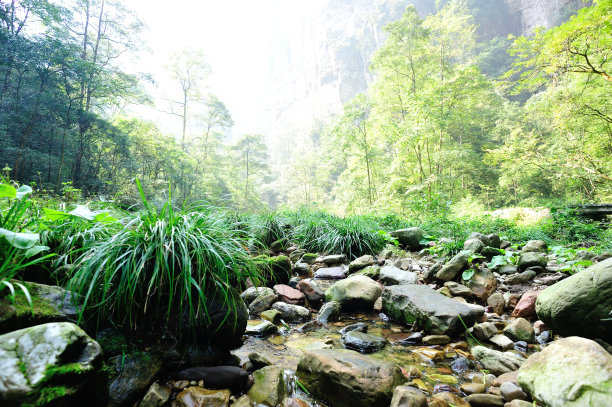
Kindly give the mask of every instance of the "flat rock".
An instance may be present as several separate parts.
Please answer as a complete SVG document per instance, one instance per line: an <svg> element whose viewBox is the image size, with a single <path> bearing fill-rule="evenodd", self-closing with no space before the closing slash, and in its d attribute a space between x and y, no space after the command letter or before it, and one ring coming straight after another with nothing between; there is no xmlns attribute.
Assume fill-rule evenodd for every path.
<svg viewBox="0 0 612 407"><path fill-rule="evenodd" d="M326 267L318 269L314 274L314 279L322 279L326 280L335 279L342 279L346 278L346 271L344 267L339 266L337 267Z"/></svg>
<svg viewBox="0 0 612 407"><path fill-rule="evenodd" d="M380 269L379 280L383 283L387 285L415 284L418 279L418 275L414 272L403 270L399 268L392 266L385 266Z"/></svg>
<svg viewBox="0 0 612 407"><path fill-rule="evenodd" d="M427 407L427 398L425 394L420 390L410 386L399 386L394 389L391 403L389 407Z"/></svg>
<svg viewBox="0 0 612 407"><path fill-rule="evenodd" d="M527 268L534 267L540 267L545 268L548 262L547 258L543 255L539 253L535 252L525 252L520 255L518 263L518 267L520 271L526 270Z"/></svg>
<svg viewBox="0 0 612 407"><path fill-rule="evenodd" d="M463 250L457 254L448 262L435 274L435 278L444 282L452 280L462 271L468 269L468 258L473 253L469 250Z"/></svg>
<svg viewBox="0 0 612 407"><path fill-rule="evenodd" d="M355 350L362 353L372 353L380 350L388 345L388 341L384 338L378 335L361 332L357 330L352 330L342 336L342 341L346 348L349 349Z"/></svg>
<svg viewBox="0 0 612 407"><path fill-rule="evenodd" d="M226 407L229 405L229 401L231 394L229 390L210 390L202 388L196 386L192 386L179 393L176 398L176 405L179 407L200 407L204 406L211 407Z"/></svg>
<svg viewBox="0 0 612 407"><path fill-rule="evenodd" d="M506 336L502 334L496 334L498 335L494 335L488 340L492 343L496 345L505 351L505 350L509 350L514 348L514 343L511 339Z"/></svg>
<svg viewBox="0 0 612 407"><path fill-rule="evenodd" d="M288 285L280 284L281 285L274 285L273 289L278 296L278 299L283 302L290 304L303 304L305 299L305 295L299 290L292 288Z"/></svg>
<svg viewBox="0 0 612 407"><path fill-rule="evenodd" d="M533 343L535 337L535 333L532 325L526 319L522 318L518 318L513 320L505 327L503 331L506 336L515 341L524 341L528 343Z"/></svg>
<svg viewBox="0 0 612 407"><path fill-rule="evenodd" d="M525 360L513 353L509 352L502 352L487 348L483 346L476 346L471 349L471 352L477 360L478 360L484 365L485 369L489 370L491 373L497 375L514 371L514 370L518 370Z"/></svg>
<svg viewBox="0 0 612 407"><path fill-rule="evenodd" d="M261 336L267 335L273 333L277 331L277 327L272 323L266 320L260 321L248 321L245 333L246 335Z"/></svg>
<svg viewBox="0 0 612 407"><path fill-rule="evenodd" d="M347 260L347 256L343 254L338 254L340 255L331 255L325 256L320 259L320 263L321 262L327 265L333 265L345 263Z"/></svg>
<svg viewBox="0 0 612 407"><path fill-rule="evenodd" d="M289 304L282 302L277 302L272 305L272 309L279 311L281 314L281 318L286 322L299 322L307 320L310 318L310 312L307 308L297 305Z"/></svg>
<svg viewBox="0 0 612 407"><path fill-rule="evenodd" d="M473 394L466 397L465 396L465 400L470 403L471 407L503 407L505 403L503 398L501 396L492 394L486 394Z"/></svg>
<svg viewBox="0 0 612 407"><path fill-rule="evenodd" d="M353 273L375 264L375 260L373 256L371 255L365 255L360 257L359 257L351 262L349 265L348 271L349 273Z"/></svg>
<svg viewBox="0 0 612 407"><path fill-rule="evenodd" d="M368 311L372 309L375 301L380 297L382 290L381 285L368 277L361 275L355 275L335 283L325 291L325 296L328 301L334 301L339 302L343 310L364 310Z"/></svg>
<svg viewBox="0 0 612 407"><path fill-rule="evenodd" d="M283 371L278 366L268 366L253 372L253 379L254 382L247 394L252 401L268 406L275 406L281 403L287 392L285 384Z"/></svg>

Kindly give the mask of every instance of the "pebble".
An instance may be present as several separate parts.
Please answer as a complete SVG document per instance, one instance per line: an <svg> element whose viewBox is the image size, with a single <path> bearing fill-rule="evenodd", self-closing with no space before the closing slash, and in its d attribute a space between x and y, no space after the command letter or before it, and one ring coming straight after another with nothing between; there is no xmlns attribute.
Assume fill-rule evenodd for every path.
<svg viewBox="0 0 612 407"><path fill-rule="evenodd" d="M470 363L468 359L463 357L459 357L453 361L450 366L452 371L456 373L461 373L467 371L470 367Z"/></svg>
<svg viewBox="0 0 612 407"><path fill-rule="evenodd" d="M466 382L461 385L460 388L461 391L467 394L484 393L485 391L485 385L481 383Z"/></svg>
<svg viewBox="0 0 612 407"><path fill-rule="evenodd" d="M422 340L423 344L428 345L444 345L450 343L450 337L446 335L427 335L429 336L425 336Z"/></svg>
<svg viewBox="0 0 612 407"><path fill-rule="evenodd" d="M528 400L528 396L519 386L513 383L509 382L504 382L506 383L501 384L500 389L501 394L507 402L517 399L522 400Z"/></svg>
<svg viewBox="0 0 612 407"><path fill-rule="evenodd" d="M497 334L499 335L495 335L488 340L493 343L505 351L506 350L513 349L514 347L514 342L506 336L502 334Z"/></svg>
<svg viewBox="0 0 612 407"><path fill-rule="evenodd" d="M503 407L505 403L503 398L501 396L492 394L473 394L466 397L465 398L466 401L469 402L472 407Z"/></svg>
<svg viewBox="0 0 612 407"><path fill-rule="evenodd" d="M551 341L551 336L550 331L543 331L543 332L539 334L536 338L536 341L540 344L545 344Z"/></svg>

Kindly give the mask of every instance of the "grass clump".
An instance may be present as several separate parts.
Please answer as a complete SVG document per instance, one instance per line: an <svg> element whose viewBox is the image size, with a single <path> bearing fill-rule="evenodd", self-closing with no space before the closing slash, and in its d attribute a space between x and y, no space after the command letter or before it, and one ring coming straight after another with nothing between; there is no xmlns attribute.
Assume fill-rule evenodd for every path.
<svg viewBox="0 0 612 407"><path fill-rule="evenodd" d="M135 329L146 327L159 327L161 323L169 324L173 321L178 325L174 327L180 332L183 326L197 326L210 321L209 309L210 297L221 298L227 307L227 316L235 315L239 300L234 293L235 287L242 287L248 279L258 283L259 275L246 249L247 242L243 238L238 225L229 221L227 216L210 206L200 205L184 206L178 209L173 208L170 197L160 210L148 204L140 184L136 181L144 209L125 220L123 227L109 238L91 244L80 255L66 283L67 288L81 294L83 301L83 310L91 311L98 322L109 318L117 324Z"/></svg>

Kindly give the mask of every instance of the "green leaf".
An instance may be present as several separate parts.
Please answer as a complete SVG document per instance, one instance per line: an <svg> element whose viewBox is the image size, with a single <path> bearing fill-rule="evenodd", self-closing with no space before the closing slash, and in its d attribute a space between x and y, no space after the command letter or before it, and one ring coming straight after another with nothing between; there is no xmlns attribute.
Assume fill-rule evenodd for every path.
<svg viewBox="0 0 612 407"><path fill-rule="evenodd" d="M21 185L16 191L16 198L19 199L20 199L32 193L33 191L31 187L26 185Z"/></svg>
<svg viewBox="0 0 612 407"><path fill-rule="evenodd" d="M68 213L71 215L79 217L88 220L92 221L95 219L96 215L95 213L90 210L90 209L83 205L77 205L75 209Z"/></svg>
<svg viewBox="0 0 612 407"><path fill-rule="evenodd" d="M13 198L17 197L17 190L13 187L9 185L5 184L0 184L0 197Z"/></svg>
<svg viewBox="0 0 612 407"><path fill-rule="evenodd" d="M462 273L462 279L465 280L470 280L473 276L475 272L475 270L474 269L470 269L465 271Z"/></svg>
<svg viewBox="0 0 612 407"><path fill-rule="evenodd" d="M34 256L44 251L50 250L51 249L47 246L43 246L37 245L28 249L24 254L26 258L29 258Z"/></svg>
<svg viewBox="0 0 612 407"><path fill-rule="evenodd" d="M499 256L494 256L491 261L492 262L487 263L487 267L490 269L494 269L498 267L508 263L508 261L507 257L502 255L497 255Z"/></svg>
<svg viewBox="0 0 612 407"><path fill-rule="evenodd" d="M70 214L58 210L47 208L43 208L44 217L46 220L53 221L62 220L70 216Z"/></svg>
<svg viewBox="0 0 612 407"><path fill-rule="evenodd" d="M1 228L0 229L0 236L4 237L13 247L20 249L28 249L34 246L38 242L40 237L38 233L17 233Z"/></svg>
<svg viewBox="0 0 612 407"><path fill-rule="evenodd" d="M106 223L116 223L120 221L106 212L102 212L95 215L94 220L95 222Z"/></svg>

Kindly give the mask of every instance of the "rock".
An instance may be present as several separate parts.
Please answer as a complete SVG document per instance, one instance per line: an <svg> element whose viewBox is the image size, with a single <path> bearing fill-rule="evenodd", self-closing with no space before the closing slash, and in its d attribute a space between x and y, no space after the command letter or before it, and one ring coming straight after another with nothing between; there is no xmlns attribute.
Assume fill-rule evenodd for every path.
<svg viewBox="0 0 612 407"><path fill-rule="evenodd" d="M253 262L259 270L263 280L267 286L271 286L275 284L287 284L291 277L292 267L291 260L285 255L275 256L260 255L253 258Z"/></svg>
<svg viewBox="0 0 612 407"><path fill-rule="evenodd" d="M358 351L362 353L372 353L382 349L388 344L388 341L384 338L380 336L366 333L355 330L347 332L342 338L342 341L346 348Z"/></svg>
<svg viewBox="0 0 612 407"><path fill-rule="evenodd" d="M500 249L501 247L501 241L500 237L496 234L490 234L486 236L489 240L488 246L493 248Z"/></svg>
<svg viewBox="0 0 612 407"><path fill-rule="evenodd" d="M497 281L491 272L487 269L483 269L479 270L476 270L472 277L468 281L463 280L463 283L468 287L469 287L473 295L474 296L482 301L486 301L489 296L496 290L497 286Z"/></svg>
<svg viewBox="0 0 612 407"><path fill-rule="evenodd" d="M496 325L491 322L486 322L474 325L473 329L473 333L476 338L480 340L487 340L498 333L498 329L497 329Z"/></svg>
<svg viewBox="0 0 612 407"><path fill-rule="evenodd" d="M503 350L509 350L514 348L514 342L506 336L502 334L492 336L493 337L489 338L490 342L491 342L499 347Z"/></svg>
<svg viewBox="0 0 612 407"><path fill-rule="evenodd" d="M80 328L70 322L57 322L34 326L11 332L0 336L0 405L8 407L26 405L46 405L51 402L60 405L78 405L92 400L92 395L97 395L96 376L102 361L102 348ZM59 387L62 392L56 392Z"/></svg>
<svg viewBox="0 0 612 407"><path fill-rule="evenodd" d="M30 282L24 282L32 301L32 308L24 295L16 295L13 302L9 301L8 298L3 298L0 302L0 334L17 330L32 326L53 322L76 322L77 318L77 310L80 306L76 297L73 293L60 287Z"/></svg>
<svg viewBox="0 0 612 407"><path fill-rule="evenodd" d="M382 290L381 286L373 280L365 276L360 275L356 275L341 281L337 282L327 289L325 296L328 301L334 301L338 302L343 310L371 310L376 299L380 297Z"/></svg>
<svg viewBox="0 0 612 407"><path fill-rule="evenodd" d="M300 261L309 265L310 265L316 262L318 256L316 254L312 253L307 253L303 254L300 260Z"/></svg>
<svg viewBox="0 0 612 407"><path fill-rule="evenodd" d="M525 284L535 277L536 273L532 270L527 270L519 274L515 274L513 275L507 276L504 282L509 285Z"/></svg>
<svg viewBox="0 0 612 407"><path fill-rule="evenodd" d="M273 303L277 301L277 295L272 288L264 287L251 287L244 292L243 292L241 296L248 305L248 309L250 313L254 315L258 315L262 312L270 308Z"/></svg>
<svg viewBox="0 0 612 407"><path fill-rule="evenodd" d="M368 330L368 326L367 324L363 322L359 322L354 324L348 325L338 331L341 335L345 335L347 333L352 331L356 331L366 333Z"/></svg>
<svg viewBox="0 0 612 407"><path fill-rule="evenodd" d="M302 278L298 276L294 276L296 277L292 277L288 283L288 286L295 289L298 289L298 285Z"/></svg>
<svg viewBox="0 0 612 407"><path fill-rule="evenodd" d="M348 274L353 273L375 264L375 260L373 256L369 255L364 255L352 261L349 265L348 272L350 273Z"/></svg>
<svg viewBox="0 0 612 407"><path fill-rule="evenodd" d="M255 404L246 394L242 396L231 405L231 407L255 407Z"/></svg>
<svg viewBox="0 0 612 407"><path fill-rule="evenodd" d="M335 301L329 301L324 304L319 311L317 318L318 321L326 325L329 322L337 321L341 310L341 306L339 302Z"/></svg>
<svg viewBox="0 0 612 407"><path fill-rule="evenodd" d="M444 345L450 343L450 337L447 335L429 335L422 338L422 341L424 345Z"/></svg>
<svg viewBox="0 0 612 407"><path fill-rule="evenodd" d="M521 387L537 402L546 406L566 406L570 407L589 406L609 406L612 399L612 355L595 342L585 338L575 337L570 337L555 341L541 352L531 355L518 372L518 381Z"/></svg>
<svg viewBox="0 0 612 407"><path fill-rule="evenodd" d="M468 259L472 252L468 250L463 250L457 254L447 263L435 274L435 278L442 281L449 281L453 279L462 271L468 269Z"/></svg>
<svg viewBox="0 0 612 407"><path fill-rule="evenodd" d="M125 355L118 355L110 359L109 363L114 369L117 375L115 379L110 383L109 392L110 405L115 406L123 405L134 400L147 389L160 372L162 367L162 360L157 356L145 351L138 351Z"/></svg>
<svg viewBox="0 0 612 407"><path fill-rule="evenodd" d="M348 399L354 407L364 407L389 406L393 389L404 382L405 378L399 368L388 362L370 357L351 350L341 349L331 349L308 352L303 355L298 364L296 374L300 381L313 396L325 401L329 405L345 406Z"/></svg>
<svg viewBox="0 0 612 407"><path fill-rule="evenodd" d="M512 313L512 316L517 317L531 317L536 315L536 308L535 306L537 298L541 291L539 290L531 290L524 293L517 304Z"/></svg>
<svg viewBox="0 0 612 407"><path fill-rule="evenodd" d="M455 373L462 373L470 369L470 363L468 359L464 357L457 357L451 364L451 370Z"/></svg>
<svg viewBox="0 0 612 407"><path fill-rule="evenodd" d="M377 265L372 265L374 266L369 266L361 270L356 273L358 275L363 275L373 279L378 279L380 274L380 270L381 268Z"/></svg>
<svg viewBox="0 0 612 407"><path fill-rule="evenodd" d="M181 379L191 381L203 381L205 387L211 389L229 389L234 392L243 392L247 385L248 377L247 371L237 366L199 366L181 370L173 376L176 379Z"/></svg>
<svg viewBox="0 0 612 407"><path fill-rule="evenodd" d="M524 341L530 343L534 341L535 336L533 327L526 319L522 318L517 318L509 323L503 330L504 334L514 341Z"/></svg>
<svg viewBox="0 0 612 407"><path fill-rule="evenodd" d="M425 231L420 228L416 227L411 228L398 230L390 232L390 236L396 238L401 246L405 247L411 251L415 251L420 250L421 246L420 242L425 234Z"/></svg>
<svg viewBox="0 0 612 407"><path fill-rule="evenodd" d="M341 255L331 255L325 256L321 258L321 262L329 266L332 265L341 264L346 262L347 260L347 256L343 254L339 254Z"/></svg>
<svg viewBox="0 0 612 407"><path fill-rule="evenodd" d="M501 275L509 275L516 274L518 271L518 267L512 264L505 264L507 265L503 265L496 268L495 269L496 272Z"/></svg>
<svg viewBox="0 0 612 407"><path fill-rule="evenodd" d="M531 267L540 267L545 268L548 262L546 257L540 253L534 252L525 252L520 255L518 263L518 270L523 271Z"/></svg>
<svg viewBox="0 0 612 407"><path fill-rule="evenodd" d="M162 407L169 399L171 394L171 390L168 386L163 386L157 383L153 383L149 389L140 403L138 407Z"/></svg>
<svg viewBox="0 0 612 407"><path fill-rule="evenodd" d="M282 404L281 407L311 407L310 404L309 404L302 400L297 398L287 398L285 399L284 399Z"/></svg>
<svg viewBox="0 0 612 407"><path fill-rule="evenodd" d="M491 294L487 299L487 305L491 307L493 312L501 316L503 314L505 306L505 300L502 294L498 292Z"/></svg>
<svg viewBox="0 0 612 407"><path fill-rule="evenodd" d="M268 366L253 372L253 378L254 382L247 394L252 401L273 407L281 403L286 394L286 390L283 372L279 367L273 366Z"/></svg>
<svg viewBox="0 0 612 407"><path fill-rule="evenodd" d="M289 258L292 263L298 263L305 252L305 250L301 249L295 249L297 250L293 250L289 255Z"/></svg>
<svg viewBox="0 0 612 407"><path fill-rule="evenodd" d="M535 322L534 323L533 327L536 335L537 333L538 335L544 331L546 331L549 329L547 328L543 321L538 320Z"/></svg>
<svg viewBox="0 0 612 407"><path fill-rule="evenodd" d="M465 397L465 401L469 402L472 407L503 407L505 403L504 404L504 399L500 396L492 394L473 394Z"/></svg>
<svg viewBox="0 0 612 407"><path fill-rule="evenodd" d="M447 287L442 287L438 289L437 292L445 296L445 297L452 298L452 295L449 288Z"/></svg>
<svg viewBox="0 0 612 407"><path fill-rule="evenodd" d="M282 314L277 310L266 310L260 314L260 317L265 320L275 325L279 324L282 317Z"/></svg>
<svg viewBox="0 0 612 407"><path fill-rule="evenodd" d="M452 296L470 297L473 295L472 294L471 290L467 287L461 284L457 283L453 281L449 281L444 284L444 286L448 288Z"/></svg>
<svg viewBox="0 0 612 407"><path fill-rule="evenodd" d="M502 396L505 400L509 402L516 399L523 400L528 400L528 396L517 384L510 382L505 382L500 385L500 391Z"/></svg>
<svg viewBox="0 0 612 407"><path fill-rule="evenodd" d="M481 240L477 239L469 239L465 241L464 245L463 250L467 250L473 253L481 253L481 252L485 247L485 245Z"/></svg>
<svg viewBox="0 0 612 407"><path fill-rule="evenodd" d="M261 321L249 321L245 333L246 335L263 336L271 334L277 331L277 327L272 323L266 320Z"/></svg>
<svg viewBox="0 0 612 407"><path fill-rule="evenodd" d="M324 292L313 280L309 279L305 279L298 282L298 287L304 294L309 304L313 305L317 305L323 300L324 296Z"/></svg>
<svg viewBox="0 0 612 407"><path fill-rule="evenodd" d="M466 382L468 383L463 383L460 387L461 391L469 395L469 394L473 394L484 393L486 388L484 383L480 383Z"/></svg>
<svg viewBox="0 0 612 407"><path fill-rule="evenodd" d="M505 373L501 375L499 375L496 379L492 381L491 385L495 387L499 387L504 383L509 382L518 385L517 374L518 376L518 371L512 371L514 372Z"/></svg>
<svg viewBox="0 0 612 407"><path fill-rule="evenodd" d="M266 287L250 287L241 293L241 297L245 303L245 304L249 305L257 298L263 296L276 296L276 294L272 288Z"/></svg>
<svg viewBox="0 0 612 407"><path fill-rule="evenodd" d="M547 243L541 240L529 240L523 247L521 250L523 253L530 252L546 252L547 248Z"/></svg>
<svg viewBox="0 0 612 407"><path fill-rule="evenodd" d="M403 385L405 386L399 386L394 389L390 407L427 407L427 398L425 394L420 390L413 387Z"/></svg>
<svg viewBox="0 0 612 407"><path fill-rule="evenodd" d="M257 370L267 366L274 364L264 355L256 352L252 352L248 354L248 358L251 363L253 367L253 370Z"/></svg>
<svg viewBox="0 0 612 407"><path fill-rule="evenodd" d="M277 302L272 305L272 309L278 310L281 314L281 318L286 322L298 322L308 320L310 317L310 312L307 308L297 305L289 304L282 302Z"/></svg>
<svg viewBox="0 0 612 407"><path fill-rule="evenodd" d="M346 272L344 267L339 266L337 267L327 267L318 269L314 274L314 279L322 279L326 280L335 279L342 279L346 278Z"/></svg>
<svg viewBox="0 0 612 407"><path fill-rule="evenodd" d="M480 253L483 256L488 260L491 261L493 257L503 255L504 253L501 249L488 246L485 246Z"/></svg>
<svg viewBox="0 0 612 407"><path fill-rule="evenodd" d="M608 341L612 341L612 321L608 320L612 309L612 258L596 264L543 290L539 295L536 301L536 311L539 319L555 332L564 336L577 335L593 338L598 338Z"/></svg>
<svg viewBox="0 0 612 407"><path fill-rule="evenodd" d="M418 275L414 272L406 271L396 267L392 266L385 266L380 269L379 280L383 283L387 285L414 284L418 281Z"/></svg>
<svg viewBox="0 0 612 407"><path fill-rule="evenodd" d="M176 403L177 407L226 407L229 405L229 401L231 394L229 390L210 390L195 386L192 386L179 393L176 398Z"/></svg>
<svg viewBox="0 0 612 407"><path fill-rule="evenodd" d="M303 262L299 262L294 264L293 268L293 272L299 276L306 276L304 277L310 276L311 272L311 267L307 264ZM291 284L291 279L289 285L293 287Z"/></svg>
<svg viewBox="0 0 612 407"><path fill-rule="evenodd" d="M373 311L377 312L381 312L383 308L382 302L382 298L380 296L375 302L373 306Z"/></svg>
<svg viewBox="0 0 612 407"><path fill-rule="evenodd" d="M513 353L509 352L502 352L490 349L483 346L476 346L471 349L473 356L483 364L485 368L493 374L497 375L510 372L518 369L525 360Z"/></svg>
<svg viewBox="0 0 612 407"><path fill-rule="evenodd" d="M468 327L473 325L479 313L468 306L443 296L427 286L417 285L387 286L383 291L383 309L386 314L400 322L409 325L416 322L428 333L448 335L463 330L463 325L459 319L460 316Z"/></svg>
<svg viewBox="0 0 612 407"><path fill-rule="evenodd" d="M512 244L513 243L507 240L501 240L500 244L500 248L505 250L509 248L511 248Z"/></svg>
<svg viewBox="0 0 612 407"><path fill-rule="evenodd" d="M448 407L452 406L457 407L470 407L470 404L455 394L448 392L442 392L433 395L430 400L429 407Z"/></svg>
<svg viewBox="0 0 612 407"><path fill-rule="evenodd" d="M533 407L533 404L530 402L525 401L516 399L512 401L505 404L504 407Z"/></svg>
<svg viewBox="0 0 612 407"><path fill-rule="evenodd" d="M275 285L273 288L275 292L278 296L279 301L285 302L289 304L303 304L304 302L305 296L302 292L287 285Z"/></svg>

